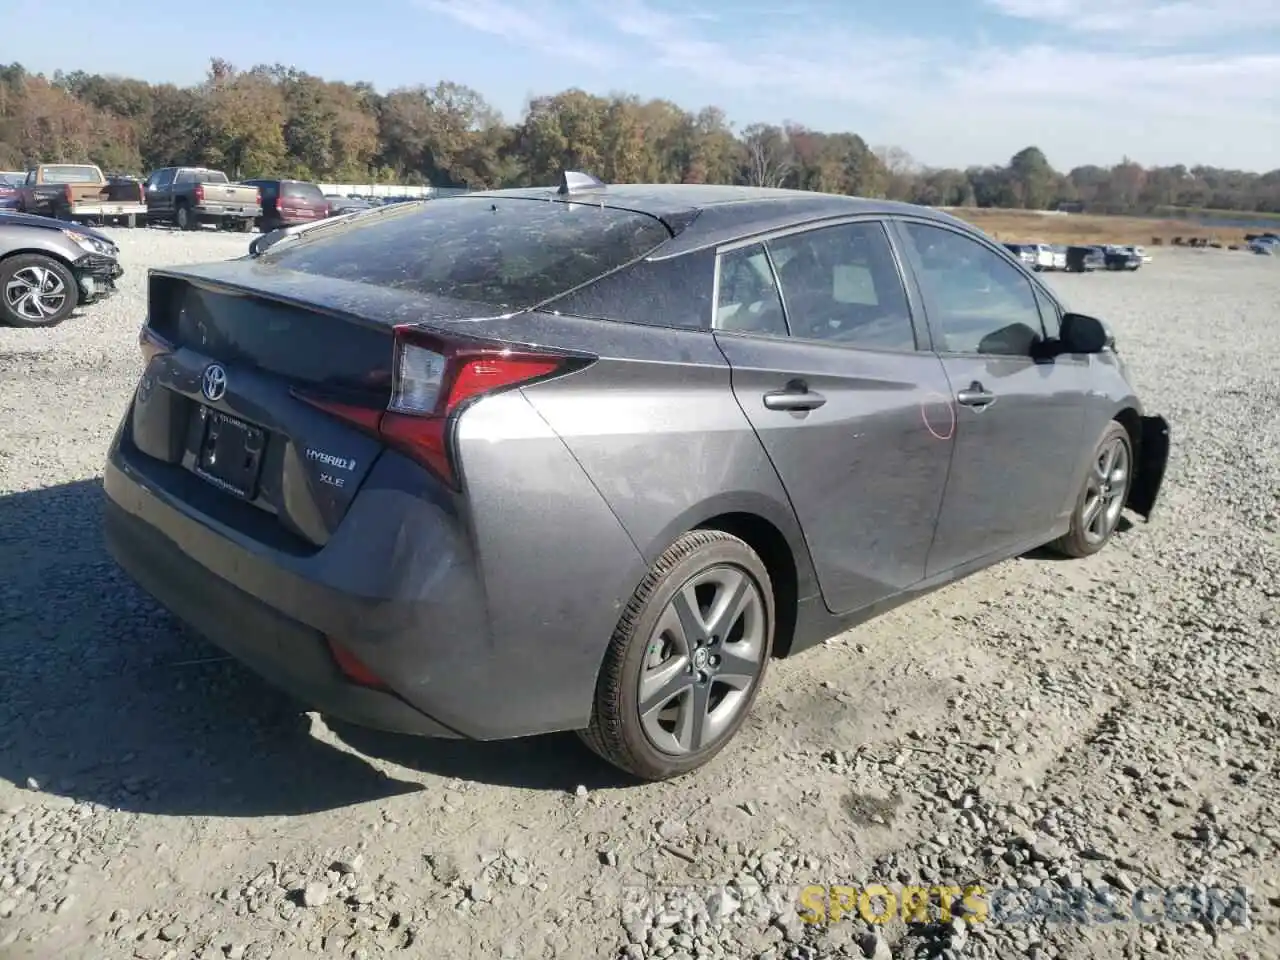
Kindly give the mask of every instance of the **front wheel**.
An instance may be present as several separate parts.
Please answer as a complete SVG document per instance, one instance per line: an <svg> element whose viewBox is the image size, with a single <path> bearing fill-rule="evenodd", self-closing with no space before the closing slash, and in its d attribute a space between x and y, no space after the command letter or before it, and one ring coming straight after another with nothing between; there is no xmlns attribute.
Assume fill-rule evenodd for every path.
<svg viewBox="0 0 1280 960"><path fill-rule="evenodd" d="M39 254L23 254L0 261L0 318L10 326L23 328L52 327L68 318L78 303L79 293L77 282L68 268L61 262Z"/></svg>
<svg viewBox="0 0 1280 960"><path fill-rule="evenodd" d="M1094 450L1089 469L1072 514L1070 527L1067 533L1049 546L1066 557L1083 558L1098 552L1106 545L1116 530L1131 487L1134 461L1129 434L1121 424L1112 420Z"/></svg>
<svg viewBox="0 0 1280 960"><path fill-rule="evenodd" d="M705 764L724 748L744 722L768 671L775 621L772 585L765 566L755 552L741 539L720 531L700 530L684 534L655 563L628 603L611 640L599 678L590 726L579 735L593 751L620 769L644 780L656 781L683 775Z"/></svg>

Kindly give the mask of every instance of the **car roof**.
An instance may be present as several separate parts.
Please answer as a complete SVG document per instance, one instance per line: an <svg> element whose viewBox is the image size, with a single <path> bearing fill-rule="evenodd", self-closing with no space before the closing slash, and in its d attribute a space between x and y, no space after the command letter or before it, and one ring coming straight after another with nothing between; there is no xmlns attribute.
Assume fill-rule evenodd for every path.
<svg viewBox="0 0 1280 960"><path fill-rule="evenodd" d="M973 232L973 227L940 210L893 201L779 188L699 184L622 184L565 195L554 188L519 188L474 192L454 199L509 198L595 204L649 215L663 221L676 235L651 254L650 259L672 256L758 234L780 230L830 218L879 214L909 215L933 220Z"/></svg>

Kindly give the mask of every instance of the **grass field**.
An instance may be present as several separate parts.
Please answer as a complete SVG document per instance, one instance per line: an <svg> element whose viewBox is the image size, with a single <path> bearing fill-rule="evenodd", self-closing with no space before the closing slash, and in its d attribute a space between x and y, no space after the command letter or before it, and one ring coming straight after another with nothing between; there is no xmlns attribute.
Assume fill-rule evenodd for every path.
<svg viewBox="0 0 1280 960"><path fill-rule="evenodd" d="M1211 227L1187 221L1085 214L1049 214L1040 212L987 208L950 208L950 213L969 222L1002 242L1037 242L1067 244L1112 243L1116 244L1169 245L1175 237L1208 239L1226 244L1244 244L1244 233L1262 232L1260 228Z"/></svg>

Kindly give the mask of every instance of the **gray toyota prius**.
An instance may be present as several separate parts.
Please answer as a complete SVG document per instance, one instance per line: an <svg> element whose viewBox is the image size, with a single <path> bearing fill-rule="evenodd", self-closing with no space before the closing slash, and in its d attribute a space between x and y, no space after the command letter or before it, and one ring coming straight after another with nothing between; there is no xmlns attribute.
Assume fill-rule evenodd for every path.
<svg viewBox="0 0 1280 960"><path fill-rule="evenodd" d="M176 616L310 707L347 721L402 733L485 740L573 729L602 757L643 780L676 777L709 761L740 729L775 657L785 657L935 588L1043 544L1075 558L1101 550L1127 509L1149 518L1161 487L1169 446L1167 421L1143 410L1106 323L1070 310L1001 245L944 212L893 202L783 190L701 185L606 185L584 174L566 174L558 187L495 191L374 209L260 239L245 259L152 272L141 345L146 365L111 446L105 472L107 544L123 569Z"/></svg>

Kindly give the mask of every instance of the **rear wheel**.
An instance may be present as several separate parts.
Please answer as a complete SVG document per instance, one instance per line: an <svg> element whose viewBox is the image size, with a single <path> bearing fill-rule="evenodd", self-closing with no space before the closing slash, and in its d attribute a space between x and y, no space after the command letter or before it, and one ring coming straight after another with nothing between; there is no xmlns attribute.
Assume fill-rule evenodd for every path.
<svg viewBox="0 0 1280 960"><path fill-rule="evenodd" d="M1071 518L1071 525L1067 534L1050 544L1051 549L1069 557L1082 558L1098 552L1105 546L1115 532L1132 484L1133 463L1132 446L1128 433L1121 424L1112 421L1095 447L1088 472Z"/></svg>
<svg viewBox="0 0 1280 960"><path fill-rule="evenodd" d="M0 316L9 326L29 328L54 326L64 321L77 306L79 295L78 286L74 277L66 266L57 260L38 254L23 254L0 261Z"/></svg>
<svg viewBox="0 0 1280 960"><path fill-rule="evenodd" d="M590 727L579 735L594 752L623 770L645 780L661 780L687 773L705 764L725 747L745 720L767 673L774 630L774 609L771 583L765 566L745 542L721 531L706 530L686 533L660 557L629 601L611 640L599 678Z"/></svg>
<svg viewBox="0 0 1280 960"><path fill-rule="evenodd" d="M191 230L195 228L196 224L196 218L186 203L178 205L175 209L175 223L179 230Z"/></svg>

